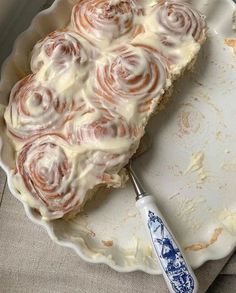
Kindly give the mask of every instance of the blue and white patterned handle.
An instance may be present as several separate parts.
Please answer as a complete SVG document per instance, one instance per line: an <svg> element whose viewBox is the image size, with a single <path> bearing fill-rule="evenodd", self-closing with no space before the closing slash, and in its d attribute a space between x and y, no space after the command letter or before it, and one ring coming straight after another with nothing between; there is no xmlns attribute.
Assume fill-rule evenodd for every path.
<svg viewBox="0 0 236 293"><path fill-rule="evenodd" d="M197 293L198 289L198 283L196 278L191 268L184 257L182 252L175 238L170 231L170 230L157 207L155 202L155 198L151 196L145 196L137 201L136 204L141 213L141 214L151 238L153 247L158 259L168 286L171 293Z"/></svg>

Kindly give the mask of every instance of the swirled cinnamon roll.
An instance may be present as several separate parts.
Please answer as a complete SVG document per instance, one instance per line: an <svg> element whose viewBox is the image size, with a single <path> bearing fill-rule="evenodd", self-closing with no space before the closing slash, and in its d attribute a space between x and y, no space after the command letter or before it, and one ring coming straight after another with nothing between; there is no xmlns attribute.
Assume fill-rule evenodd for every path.
<svg viewBox="0 0 236 293"><path fill-rule="evenodd" d="M82 208L85 202L91 194L92 190L102 184L118 184L120 179L115 168L121 168L126 160L128 159L128 155L117 155L106 153L99 151L89 151L77 153L71 148L64 139L55 135L47 135L40 137L33 141L23 146L17 156L17 169L14 178L15 186L21 194L24 200L28 202L30 206L38 210L45 219L50 220L60 218L72 211L77 212Z"/></svg>
<svg viewBox="0 0 236 293"><path fill-rule="evenodd" d="M160 56L139 46L123 45L116 48L104 56L102 60L97 62L94 75L90 81L94 95L96 95L104 107L115 113L123 113L127 110L131 116L135 115L137 111L141 113L147 113L151 108L153 99L158 99L163 93L168 75L167 69L165 64Z"/></svg>
<svg viewBox="0 0 236 293"><path fill-rule="evenodd" d="M40 135L47 132L52 132L62 127L66 120L70 119L75 110L80 108L82 112L85 106L78 96L77 100L70 97L65 97L58 94L52 89L40 83L33 74L28 76L17 83L11 92L9 104L5 112L5 120L9 131L16 139L25 140L37 135Z"/></svg>
<svg viewBox="0 0 236 293"><path fill-rule="evenodd" d="M137 35L137 37L130 42L133 44L142 44L155 49L167 59L170 66L170 70L174 79L178 78L187 67L191 66L192 62L194 62L202 44L206 38L206 25L204 17L195 9L187 3L178 1L160 0L153 6L148 8L144 22L145 32L141 35Z"/></svg>
<svg viewBox="0 0 236 293"><path fill-rule="evenodd" d="M102 143L103 140L107 141L109 140L123 138L128 139L138 131L133 130L133 134L131 129L126 120L120 117L104 116L94 113L88 113L85 121L81 120L79 116L74 119L69 121L66 126L66 130L68 141L72 144L77 144L81 145L86 144L95 144Z"/></svg>
<svg viewBox="0 0 236 293"><path fill-rule="evenodd" d="M137 16L141 13L133 0L81 0L78 4L74 6L72 13L72 25L74 30L86 38L93 41L94 38L100 40L112 40L122 36L130 32L136 35L142 31L142 27L140 24L136 24L134 20L136 15Z"/></svg>
<svg viewBox="0 0 236 293"><path fill-rule="evenodd" d="M146 18L146 22L147 30L152 32L157 33L168 36L173 36L180 39L188 36L193 38L197 42L201 44L205 39L205 35L206 25L204 18L197 10L192 8L189 4L183 2L163 0L158 2L153 8L151 14Z"/></svg>
<svg viewBox="0 0 236 293"><path fill-rule="evenodd" d="M45 136L25 145L17 157L17 173L14 178L18 180L17 187L25 199L29 202L31 206L39 210L43 216L49 219L58 218L62 217L66 213L74 209L81 203L81 199L75 194L77 193L75 181L76 177L78 174L75 165L69 159L63 147L66 143L60 137L52 136Z"/></svg>
<svg viewBox="0 0 236 293"><path fill-rule="evenodd" d="M38 80L39 80L43 83L47 83L59 93L64 92L64 94L69 95L81 89L81 84L85 82L88 77L91 66L93 66L94 59L97 53L96 49L90 46L86 40L77 34L66 29L65 31L55 31L51 33L42 40L37 43L33 49L31 61L31 69L36 75Z"/></svg>
<svg viewBox="0 0 236 293"><path fill-rule="evenodd" d="M84 48L84 44L85 40L83 40L77 36L73 33L68 31L54 31L47 36L42 40L41 40L35 45L32 53L31 62L31 68L34 73L38 72L42 67L42 66L50 64L50 66L55 66L55 70L65 70L72 63L78 64L82 67L86 65L88 61L88 56L86 48Z"/></svg>

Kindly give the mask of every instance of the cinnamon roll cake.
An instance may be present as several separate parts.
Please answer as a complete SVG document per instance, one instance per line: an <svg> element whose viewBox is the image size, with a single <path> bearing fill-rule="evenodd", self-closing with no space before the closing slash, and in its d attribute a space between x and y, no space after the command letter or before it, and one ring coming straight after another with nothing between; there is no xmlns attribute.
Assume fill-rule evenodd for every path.
<svg viewBox="0 0 236 293"><path fill-rule="evenodd" d="M192 65L206 37L206 25L204 16L187 3L178 1L98 0L80 0L73 8L69 25L65 29L52 32L34 46L31 57L31 74L25 77L14 86L9 97L9 104L5 112L6 130L15 147L16 166L13 171L13 184L21 198L40 213L45 220L57 219L72 213L78 213L100 186L119 188L127 181L124 168L137 149L151 115L158 110L164 99L169 93L174 81L188 68Z"/></svg>

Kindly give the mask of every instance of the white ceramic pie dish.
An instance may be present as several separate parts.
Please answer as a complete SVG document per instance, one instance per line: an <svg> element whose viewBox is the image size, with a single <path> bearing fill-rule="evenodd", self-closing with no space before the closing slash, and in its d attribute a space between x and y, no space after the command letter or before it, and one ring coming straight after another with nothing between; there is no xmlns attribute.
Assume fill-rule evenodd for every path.
<svg viewBox="0 0 236 293"><path fill-rule="evenodd" d="M202 0L198 1L192 0L193 5L200 9L207 17L209 25L209 38L202 51L193 73L188 74L177 83L173 100L166 109L152 120L148 129L153 135L153 147L136 162L140 175L151 193L157 197L159 205L183 247L188 247L186 252L193 267L198 267L207 260L222 258L232 251L236 245L236 186L235 182L236 164L236 132L234 125L236 86L234 82L236 59L231 50L224 43L225 38L236 37L236 33L232 31L232 15L235 5L231 0ZM45 222L27 206L23 203L27 215L34 222L43 226L54 241L61 245L73 248L84 260L95 263L106 263L117 271L126 272L140 270L150 273L160 273L159 268L154 258L139 215L135 208L134 192L129 185L127 188L113 191L109 194L98 194L87 206L84 213L71 220L58 220L51 222ZM6 105L11 88L17 80L29 73L29 56L35 42L53 30L64 27L68 22L71 9L75 0L57 0L50 8L38 14L28 29L16 40L12 54L5 62L2 68L0 88L1 105ZM11 183L11 169L14 165L14 155L8 140L1 131L1 165L7 174L8 184L13 195L20 200ZM192 166L189 161L193 153ZM1 130L3 126L1 112Z"/></svg>

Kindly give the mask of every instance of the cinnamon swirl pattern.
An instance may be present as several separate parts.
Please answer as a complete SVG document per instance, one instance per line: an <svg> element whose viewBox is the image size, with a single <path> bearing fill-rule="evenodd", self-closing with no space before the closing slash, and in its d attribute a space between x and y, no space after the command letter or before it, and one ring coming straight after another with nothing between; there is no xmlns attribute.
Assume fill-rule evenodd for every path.
<svg viewBox="0 0 236 293"><path fill-rule="evenodd" d="M184 69L194 60L194 58L198 53L202 44L206 38L206 24L204 16L188 4L180 1L168 1L160 0L153 6L149 8L148 17L145 18L144 23L144 32L142 35L138 35L132 42L134 44L144 43L146 45L158 50L160 54L164 56L168 60L169 66L171 66L172 75L175 79L182 74Z"/></svg>
<svg viewBox="0 0 236 293"><path fill-rule="evenodd" d="M76 195L77 191L76 187L76 178L78 175L75 165L69 159L62 145L66 145L66 143L59 138L51 135L39 138L33 142L25 145L22 149L17 158L17 171L23 182L26 189L26 198L29 192L30 196L35 208L38 208L42 215L51 219L61 217L65 213L70 211L80 204L80 200Z"/></svg>
<svg viewBox="0 0 236 293"><path fill-rule="evenodd" d="M16 149L16 166L14 170L13 183L21 199L27 202L29 206L39 211L42 217L47 220L54 220L69 214L79 212L87 201L101 185L112 187L120 187L125 181L123 169L137 149L147 123L176 77L196 56L205 37L206 28L204 18L188 4L177 1L158 1L154 6L148 5L148 1L122 0L79 0L71 12L71 21L67 28L53 32L37 43L32 51L31 66L32 73L21 80L12 89L5 113L6 130Z"/></svg>
<svg viewBox="0 0 236 293"><path fill-rule="evenodd" d="M48 83L56 92L64 92L64 95L73 95L75 92L80 90L80 83L85 82L88 77L90 68L97 53L96 49L91 47L85 39L71 31L65 30L63 31L55 31L51 33L42 40L37 43L33 49L31 61L31 70L37 75L37 79L44 83Z"/></svg>
<svg viewBox="0 0 236 293"><path fill-rule="evenodd" d="M189 5L187 3L183 3L176 1L162 1L156 5L153 10L151 17L153 17L156 23L156 25L149 28L153 31L164 33L168 35L172 35L177 36L181 38L187 36L192 36L196 42L202 43L205 38L204 34L205 24L204 17Z"/></svg>
<svg viewBox="0 0 236 293"><path fill-rule="evenodd" d="M165 88L167 76L167 71L161 60L160 56L142 48L137 46L128 45L124 45L117 48L110 53L106 54L102 63L102 67L100 64L96 67L94 76L92 76L91 83L93 86L94 93L105 108L112 109L116 112L127 103L133 106L134 115L137 110L141 112L148 112L150 109L150 104L155 97L157 100L162 93L161 89Z"/></svg>
<svg viewBox="0 0 236 293"><path fill-rule="evenodd" d="M124 118L120 117L113 117L108 115L97 118L91 120L87 117L86 121L81 123L80 116L70 121L66 126L66 130L68 141L72 144L91 144L95 143L96 145L99 141L112 139L123 138L128 139L138 134L138 130L129 126ZM95 113L91 113L92 116ZM96 113L94 116L97 117Z"/></svg>
<svg viewBox="0 0 236 293"><path fill-rule="evenodd" d="M50 66L55 66L55 70L65 70L72 63L80 65L81 67L85 66L89 58L86 50L84 47L83 42L86 42L81 38L79 38L71 32L63 31L55 31L50 33L46 38L38 42L35 46L32 53L31 64L31 69L34 73L38 72L41 68L47 64L50 64Z"/></svg>
<svg viewBox="0 0 236 293"><path fill-rule="evenodd" d="M46 86L41 84L34 74L28 76L16 84L11 93L9 104L5 112L5 118L9 132L17 139L22 141L49 131L51 132L55 131L62 126L65 121L70 118L72 114L76 109L76 102L71 98L62 96Z"/></svg>
<svg viewBox="0 0 236 293"><path fill-rule="evenodd" d="M73 8L72 15L72 25L76 32L87 38L91 40L95 38L105 40L111 40L117 38L126 34L132 31L134 36L142 32L142 25L136 25L134 21L135 17L142 13L135 5L134 1L130 0L82 0Z"/></svg>
<svg viewBox="0 0 236 293"><path fill-rule="evenodd" d="M86 152L82 155L70 155L70 147L64 139L55 135L47 135L40 137L24 146L17 157L17 176L20 176L26 190L24 196L29 197L35 208L39 210L42 215L46 218L54 219L62 217L65 214L77 208L81 208L86 193L96 185L104 183L109 184L114 180L111 174L105 172L123 162L125 155L111 155L104 152L97 151L91 152ZM85 177L92 179L83 187L83 182Z"/></svg>

